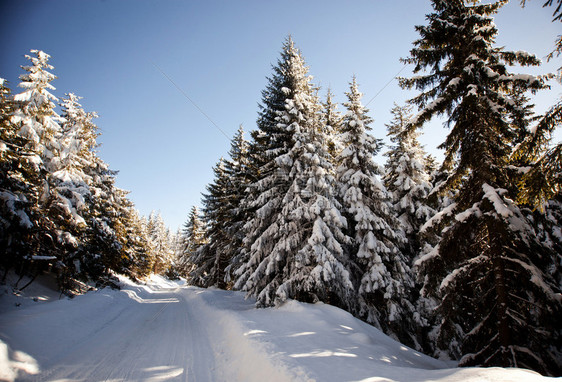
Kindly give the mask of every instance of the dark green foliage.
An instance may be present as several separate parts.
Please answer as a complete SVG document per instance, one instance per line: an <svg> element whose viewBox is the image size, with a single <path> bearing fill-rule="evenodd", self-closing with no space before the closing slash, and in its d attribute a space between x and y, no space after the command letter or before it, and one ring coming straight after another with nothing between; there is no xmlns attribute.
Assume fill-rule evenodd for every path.
<svg viewBox="0 0 562 382"><path fill-rule="evenodd" d="M180 275L189 278L190 273L193 271L196 265L192 262L195 258L195 256L200 247L206 243L205 236L205 228L203 223L201 220L197 207L193 206L189 214L188 219L184 225L181 235L181 239L178 244L180 253L178 257L178 267Z"/></svg>
<svg viewBox="0 0 562 382"><path fill-rule="evenodd" d="M215 176L213 183L207 185L207 193L203 195L203 221L206 227L205 234L208 241L199 247L190 261L195 266L190 275L191 283L196 286L205 287L215 286L224 289L226 288L225 275L225 271L230 259L230 254L226 252L224 247L229 238L224 226L229 220L229 213L227 204L225 201L228 191L229 181L226 175L225 170L224 162L222 159L213 169Z"/></svg>
<svg viewBox="0 0 562 382"><path fill-rule="evenodd" d="M333 100L333 93L328 89L325 102L322 103L321 122L322 127L324 128L327 139L327 148L332 161L335 163L336 158L342 148L338 137L341 131L342 116L337 110L337 105Z"/></svg>
<svg viewBox="0 0 562 382"><path fill-rule="evenodd" d="M0 79L0 220L0 250L3 254L0 264L6 269L12 268L22 270L28 267L29 261L24 260L34 250L36 244L30 239L38 233L34 223L39 217L39 212L35 207L44 175L37 152L25 148L28 143L26 139L18 135L20 124L11 122L11 116L16 106L15 102L10 98L10 89L6 87L5 81Z"/></svg>
<svg viewBox="0 0 562 382"><path fill-rule="evenodd" d="M443 226L448 227L438 247L418 262L425 293L440 300L437 311L441 321L436 331L436 346L461 359L461 365L483 365L520 366L555 374L560 373L559 349L545 349L544 343L556 344L562 327L551 318L560 314L562 302L556 297L559 287L545 271L554 259L549 248L538 241L529 220L514 202L517 178L510 169L514 147L525 136L526 120L529 110L521 94L526 91L544 88L543 82L533 76L515 75L508 72L507 65L536 65L540 62L534 56L519 52L508 52L493 46L497 32L491 17L506 1L469 5L463 1L442 1L434 0L435 13L428 16L428 26L416 27L422 38L416 41L410 57L404 61L416 65L415 72L426 68L430 74L401 81L406 88L415 87L423 92L411 101L422 109L413 123L418 126L437 114L447 114L450 132L442 147L446 150L445 169L451 169L451 174L442 187L442 191L459 190Z"/></svg>

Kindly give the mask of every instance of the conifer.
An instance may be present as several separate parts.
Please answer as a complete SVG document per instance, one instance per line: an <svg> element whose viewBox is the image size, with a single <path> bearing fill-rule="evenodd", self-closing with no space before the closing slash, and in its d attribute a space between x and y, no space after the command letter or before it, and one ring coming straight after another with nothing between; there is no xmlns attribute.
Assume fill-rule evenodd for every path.
<svg viewBox="0 0 562 382"><path fill-rule="evenodd" d="M440 320L434 332L437 347L460 359L460 365L493 365L527 367L543 372L560 373L560 347L561 326L551 318L560 314L559 287L545 270L549 263L529 221L515 202L514 188L509 169L512 152L523 127L511 122L523 113L527 105L520 103L522 91L543 89L543 83L534 76L509 73L509 65L538 65L536 56L523 52L510 52L493 46L497 32L492 16L507 1L498 1L488 4L458 0L453 1L433 0L434 13L428 15L428 25L415 27L421 35L405 62L415 64L414 73L426 69L431 73L401 81L406 88L415 87L423 92L410 101L421 108L411 124L418 127L436 114L446 114L451 130L444 144L445 156L444 169L451 169L450 175L441 187L441 191L456 190L455 202L436 215L426 226L439 225L444 228L442 240L435 249L416 261L424 282L424 293L436 296L441 301L436 311Z"/></svg>
<svg viewBox="0 0 562 382"><path fill-rule="evenodd" d="M302 56L290 38L284 44L280 60L264 94L264 102L258 122L260 132L253 135L261 139L255 143L261 146L259 178L249 186L254 192L251 207L255 209L255 215L246 225L245 245L248 259L237 271L239 277L234 287L247 291L249 295L256 297L258 306L269 306L283 303L286 299L293 298L305 301L325 301L341 306L348 306L353 288L344 252L341 244L348 241L342 231L346 223L340 213L338 204L334 197L329 155L327 151L325 129L320 123L320 105Z"/></svg>
<svg viewBox="0 0 562 382"><path fill-rule="evenodd" d="M343 149L337 157L336 179L344 216L348 219L348 234L352 239L350 254L359 267L358 282L359 307L356 314L382 329L393 332L398 335L406 334L399 329L404 326L404 319L411 307L407 300L413 282L408 260L400 250L399 246L405 242L404 232L398 227L398 223L392 210L391 196L379 178L383 175L383 169L374 160L374 156L382 149L382 141L369 134L373 120L368 115L368 110L361 103L362 94L354 77L347 95L348 101L343 104L348 109L343 118L340 141Z"/></svg>

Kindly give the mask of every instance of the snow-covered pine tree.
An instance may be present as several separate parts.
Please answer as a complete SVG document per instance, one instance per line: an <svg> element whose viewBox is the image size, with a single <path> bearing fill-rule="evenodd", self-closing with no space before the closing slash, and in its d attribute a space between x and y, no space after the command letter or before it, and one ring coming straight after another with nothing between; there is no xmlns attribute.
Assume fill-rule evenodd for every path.
<svg viewBox="0 0 562 382"><path fill-rule="evenodd" d="M190 278L193 285L204 287L214 286L222 289L226 288L225 271L231 260L230 252L229 254L225 248L230 239L226 231L225 226L230 220L227 200L229 193L230 182L225 170L225 162L223 157L213 169L215 175L213 182L206 187L207 193L203 195L202 205L203 221L205 225L205 233L207 241L199 247L191 261L195 268L191 273Z"/></svg>
<svg viewBox="0 0 562 382"><path fill-rule="evenodd" d="M20 76L21 81L18 86L24 89L21 93L14 95L15 106L10 121L17 126L19 139L25 142L24 149L36 155L26 157L27 162L31 159L40 170L40 177L33 179L38 183L25 194L31 209L35 211L32 222L34 226L32 235L28 239L34 248L24 255L25 259L36 264L50 262L56 265L55 259L61 259L61 247L65 244L72 244L61 228L56 225L56 211L50 209L50 205L56 198L56 191L51 188L48 180L51 173L58 169L60 148L58 140L61 130L59 123L61 119L54 111L57 98L49 92L55 88L50 84L56 77L48 71L54 69L48 62L50 56L44 52L36 50L31 50L32 55L25 55L27 59L31 61L31 65L22 67L26 73ZM64 275L64 267L56 267L60 272Z"/></svg>
<svg viewBox="0 0 562 382"><path fill-rule="evenodd" d="M155 260L154 248L148 228L148 222L146 218L140 216L134 205L127 197L127 192L117 188L116 195L120 209L120 219L116 221L116 232L119 239L122 244L122 250L123 265L126 266L126 274L130 275L133 279L145 277L153 273Z"/></svg>
<svg viewBox="0 0 562 382"><path fill-rule="evenodd" d="M183 230L180 226L176 231L176 232L170 235L170 249L173 255L173 259L172 264L166 276L170 279L177 280L181 277L185 277L186 273L185 268L182 264L184 248L186 243Z"/></svg>
<svg viewBox="0 0 562 382"><path fill-rule="evenodd" d="M200 217L197 206L193 206L190 211L188 218L181 233L182 239L181 251L179 255L179 269L182 276L189 278L190 273L194 270L195 265L192 261L199 248L206 243L205 234L205 227Z"/></svg>
<svg viewBox="0 0 562 382"><path fill-rule="evenodd" d="M389 151L385 154L388 158L385 168L384 183L387 190L391 193L395 212L401 225L405 232L408 240L405 246L402 246L403 252L410 260L414 259L419 253L420 245L417 235L422 225L437 212L428 205L428 196L432 188L428 171L428 161L427 156L418 140L419 133L416 128L409 124L411 117L411 107L395 105L391 112L394 119L387 125L388 135L394 144Z"/></svg>
<svg viewBox="0 0 562 382"><path fill-rule="evenodd" d="M27 73L20 76L21 82L18 86L25 90L13 97L16 104L12 119L13 123L20 124L19 135L29 140L28 147L40 153L43 164L48 171L55 170L58 164L57 156L60 146L57 140L60 135L60 125L61 119L54 111L57 99L49 90L56 90L50 83L57 77L48 71L55 68L48 63L50 56L43 51L31 50L34 56L24 55L31 62L31 66L21 66Z"/></svg>
<svg viewBox="0 0 562 382"><path fill-rule="evenodd" d="M238 271L237 287L256 297L258 306L269 306L282 303L290 298L306 301L323 301L348 308L353 299L353 287L350 279L349 264L341 244L348 240L342 231L346 223L339 211L339 205L334 197L333 184L325 131L320 122L320 105L302 56L290 38L284 44L280 60L264 96L264 102L269 108L262 111L258 125L264 134L259 135L262 139L264 164L261 178L251 186L259 192L254 204L256 211L255 217L246 224L246 244L249 253L248 260ZM266 117L276 117L271 120Z"/></svg>
<svg viewBox="0 0 562 382"><path fill-rule="evenodd" d="M432 207L438 200L430 202L429 197L433 187L431 183L430 174L433 170L434 165L431 158L425 152L417 139L419 134L416 128L408 123L412 117L411 107L395 105L391 112L394 119L387 125L388 135L394 144L386 154L388 158L385 168L384 182L385 186L392 196L394 213L406 235L407 240L403 244L399 244L399 248L408 260L411 267L415 259L431 249L431 244L436 244L437 238L419 234L420 229L437 211ZM417 306L413 316L415 325L411 325L408 329L412 335L413 343L420 350L425 347L427 342L423 328L427 327L426 317L429 315L426 308L435 306L424 298L419 299L418 288L413 288L410 300L413 304L415 300ZM414 338L414 326L417 333Z"/></svg>
<svg viewBox="0 0 562 382"><path fill-rule="evenodd" d="M65 266L66 281L71 288L70 280L80 275L84 279L101 277L104 272L101 264L92 259L90 250L87 246L90 218L90 208L93 203L90 191L92 180L88 172L94 165L96 161L95 151L97 135L97 128L91 120L97 116L91 113L86 113L78 102L80 98L71 93L59 103L62 109L61 120L61 130L58 140L60 148L57 152L56 162L48 176L48 182L51 192L51 196L48 205L49 213L59 230L59 236L65 238L65 254L61 261Z"/></svg>
<svg viewBox="0 0 562 382"><path fill-rule="evenodd" d="M374 156L382 149L382 141L369 134L372 119L367 115L368 111L361 103L362 94L359 90L355 77L350 84L350 91L346 93L348 101L342 104L347 108L341 127L341 140L343 149L337 158L336 176L339 196L343 206L342 212L348 219L348 234L352 239L351 254L359 268L358 279L359 306L355 314L382 329L406 339L405 319L411 312L411 305L408 301L410 289L414 286L408 258L400 251L399 246L406 240L404 232L400 229L392 209L391 196L379 179L383 174L382 168L374 160Z"/></svg>
<svg viewBox="0 0 562 382"><path fill-rule="evenodd" d="M28 57L32 65L23 68L27 73L21 76L23 92L10 99L8 91L1 80L0 119L2 125L0 149L2 172L0 188L2 215L0 227L2 235L0 243L5 249L1 264L5 268L13 267L20 273L36 273L53 263L62 290L71 288L76 277L88 278L98 282L106 282L111 270L129 274L144 265L140 249L145 238L131 238L132 203L126 198L127 193L115 187L115 173L95 154L97 128L92 121L96 113L86 113L78 102L79 98L71 94L61 102L64 118L59 117L54 111L56 98L49 91L54 89L50 83L56 77L49 72L53 67L48 64L49 54L34 49ZM133 239L140 243L137 247L127 244Z"/></svg>
<svg viewBox="0 0 562 382"><path fill-rule="evenodd" d="M61 103L63 119L64 118L62 139L64 149L61 156L61 184L59 188L68 195L75 209L82 203L87 203L87 210L84 215L86 227L80 238L81 244L80 250L75 256L75 260L79 265L82 275L100 282L105 282L110 276L110 270L121 273L125 273L128 266L125 260L121 258L121 251L122 245L115 230L116 220L121 219L120 206L116 205L119 199L115 181L116 172L110 170L107 164L97 156L96 150L98 146L97 141L99 130L93 121L98 115L93 112L86 112L79 103L80 97L70 93ZM68 175L70 181L65 181L65 171ZM87 192L81 190L85 189L84 182L87 187Z"/></svg>
<svg viewBox="0 0 562 382"><path fill-rule="evenodd" d="M331 157L332 162L335 163L335 159L341 150L341 144L339 141L339 133L341 128L342 118L341 114L337 111L337 104L333 100L333 93L328 89L325 102L322 103L321 121L323 128L324 126L327 139L327 143L328 151Z"/></svg>
<svg viewBox="0 0 562 382"><path fill-rule="evenodd" d="M154 261L152 273L156 274L160 274L162 275L167 273L173 262L173 253L170 246L171 242L170 237L170 233L163 220L160 212L152 211L149 216L147 224L148 233L152 244Z"/></svg>
<svg viewBox="0 0 562 382"><path fill-rule="evenodd" d="M267 79L268 83L266 89L262 91L262 98L259 108L257 123L257 129L251 132L252 140L249 144L248 153L248 176L249 182L245 196L241 202L249 217L244 226L244 245L236 264L241 265L236 271L236 278L235 289L241 289L245 284L252 271L262 259L258 258L251 258L252 247L257 240L272 223L275 214L279 211L282 195L286 193L289 187L288 180L279 170L275 158L287 153L291 140L291 133L279 127L277 119L279 113L285 110L286 93L295 88L295 79L290 76L291 69L290 65L294 60L293 56L300 56L290 35L283 44L280 58L273 68L273 75ZM271 248L270 242L267 248Z"/></svg>
<svg viewBox="0 0 562 382"><path fill-rule="evenodd" d="M84 245L87 258L84 262L89 274L96 274L107 275L109 270L123 274L127 274L132 259L123 254L124 238L119 236L120 227L126 225L123 221L127 215L124 210L129 201L122 203L126 198L126 193L115 186L115 178L116 172L111 170L106 163L96 156L94 164L86 170L91 182L90 186L91 200L89 211L89 220Z"/></svg>
<svg viewBox="0 0 562 382"><path fill-rule="evenodd" d="M230 184L227 188L224 201L228 218L224 225L224 229L227 234L228 241L225 242L224 249L228 254L229 260L229 264L226 269L225 280L230 288L233 284L236 277L235 272L240 265L239 261L243 258L244 225L249 218L250 214L250 210L244 202L246 194L246 190L250 181L251 174L249 154L249 142L245 139L243 127L241 125L231 142L231 146L229 154L229 159L225 161L225 172Z"/></svg>
<svg viewBox="0 0 562 382"><path fill-rule="evenodd" d="M27 140L18 134L21 125L12 122L12 114L16 106L4 79L0 79L0 251L4 254L0 259L0 265L5 271L2 280L9 269L18 269L26 272L25 265L29 263L25 259L32 251L34 244L30 239L33 234L33 229L38 229L34 223L38 214L36 201L43 186L41 168L41 159L35 151L25 148L28 144Z"/></svg>
<svg viewBox="0 0 562 382"><path fill-rule="evenodd" d="M454 203L431 219L428 226L441 223L447 227L439 246L416 262L425 280L424 291L441 299L437 311L441 318L435 331L437 347L460 359L460 365L499 365L531 368L545 373L560 374L562 333L559 317L562 311L559 286L545 268L544 247L538 240L529 221L514 201L513 182L509 175L510 156L521 127L512 123L524 106L519 102L522 91L539 89L544 86L535 76L511 74L507 68L510 64L536 65L540 62L533 55L523 52L508 52L493 46L497 31L492 17L506 1L486 3L458 0L450 1L432 0L434 12L427 16L429 25L416 27L421 36L405 62L415 64L415 74L426 68L430 73L401 81L406 88L415 87L423 92L411 101L422 109L412 121L417 127L437 114L447 114L451 130L443 146L446 151L445 168L451 168L451 174L442 187L443 191L458 190Z"/></svg>
<svg viewBox="0 0 562 382"><path fill-rule="evenodd" d="M278 171L274 158L287 153L292 134L284 129L279 128L277 120L278 113L285 110L286 91L295 88L294 79L289 75L290 69L291 55L299 55L290 36L289 36L282 46L281 57L273 68L273 75L267 79L268 83L266 87L262 92L262 99L259 108L257 123L257 129L251 132L252 139L249 143L248 152L248 170L246 174L249 182L245 195L241 203L249 218L244 226L244 244L239 258L235 259L236 264L247 264L250 260L251 246L270 224L273 218L273 212L279 208L281 196L288 188L288 183ZM238 278L235 287L241 288L244 283L239 277L245 272L237 269L236 273ZM242 277L244 280L248 275Z"/></svg>
<svg viewBox="0 0 562 382"><path fill-rule="evenodd" d="M116 172L109 169L108 165L97 156L96 150L99 133L93 119L97 117L96 113L85 112L79 102L80 97L70 93L61 102L63 122L60 140L61 146L58 170L51 175L50 183L55 185L60 202L66 200L67 212L63 217L63 223L78 241L75 249L65 262L71 278L79 277L92 280L100 284L111 283L111 271L132 275L145 275L149 270L143 268L154 263L154 254L148 254L148 249L154 249L152 238L148 236L139 236L142 228L132 204L127 198L127 193L115 186ZM72 230L79 218L83 220L84 229ZM164 225L160 218L160 227Z"/></svg>
<svg viewBox="0 0 562 382"><path fill-rule="evenodd" d="M233 271L239 266L243 241L243 227L248 215L247 205L242 204L248 182L248 143L245 139L242 125L232 139L229 154L230 159L222 159L214 169L215 175L214 182L207 187L208 194L204 194L203 205L203 218L207 240L199 246L198 250L192 260L195 268L191 274L192 282L196 285L205 287L214 286L221 288L232 288Z"/></svg>

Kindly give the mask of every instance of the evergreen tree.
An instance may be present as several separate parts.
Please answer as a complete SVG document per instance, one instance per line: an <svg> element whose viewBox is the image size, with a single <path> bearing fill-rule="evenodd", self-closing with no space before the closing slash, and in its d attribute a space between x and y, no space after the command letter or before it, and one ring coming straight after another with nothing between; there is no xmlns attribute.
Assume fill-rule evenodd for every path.
<svg viewBox="0 0 562 382"><path fill-rule="evenodd" d="M11 122L17 126L17 139L24 145L21 149L22 162L26 162L26 169L31 176L24 181L27 185L25 195L28 207L32 213L32 219L33 229L26 238L29 244L27 253L22 253L26 267L37 265L41 268L41 263L49 262L56 266L61 282L65 279L65 267L57 266L63 264L53 260L61 259L64 254L63 245L72 245L72 238L56 225L57 213L49 207L56 199L56 191L51 188L49 182L49 175L56 171L59 163L60 146L58 141L61 131L59 123L61 119L54 111L57 98L49 92L55 88L50 84L56 77L48 71L54 68L48 63L50 56L42 51L32 50L33 56L28 55L24 56L31 61L31 65L21 67L27 72L20 76L21 82L18 86L24 89L21 93L14 95L15 106L11 116Z"/></svg>
<svg viewBox="0 0 562 382"><path fill-rule="evenodd" d="M408 123L411 118L410 107L400 107L396 105L392 110L393 118L392 122L387 125L388 135L394 144L389 151L385 154L388 158L385 169L384 182L386 188L392 195L395 213L408 238L407 245L403 248L409 259L413 259L419 252L420 246L417 234L423 224L435 214L435 210L428 205L428 197L432 188L429 173L431 166L423 149L417 139L419 133Z"/></svg>
<svg viewBox="0 0 562 382"><path fill-rule="evenodd" d="M173 253L170 246L171 242L170 237L170 233L163 220L161 214L154 211L152 211L148 218L147 227L150 239L152 245L154 262L152 272L155 274L160 274L162 275L167 273L172 265L173 261Z"/></svg>
<svg viewBox="0 0 562 382"><path fill-rule="evenodd" d="M4 277L9 269L13 268L23 272L29 263L26 259L33 249L35 244L31 239L37 229L35 222L39 213L34 202L42 187L42 171L41 160L37 152L25 148L29 142L18 134L21 125L12 122L12 114L16 106L10 95L10 91L4 79L0 79L0 251L4 254L0 259L0 264L5 270Z"/></svg>
<svg viewBox="0 0 562 382"><path fill-rule="evenodd" d="M441 299L437 310L441 321L435 329L437 347L448 351L451 356L461 358L460 365L493 365L525 367L555 374L560 374L560 348L562 329L555 317L560 315L559 287L546 270L552 266L548 249L540 243L529 221L514 201L514 181L509 172L511 154L521 133L522 126L512 123L527 107L519 102L523 91L541 89L544 85L534 76L509 74L507 65L536 65L540 62L532 55L522 52L508 52L493 46L497 32L492 16L506 1L483 4L458 0L452 1L432 0L435 12L427 16L429 25L416 27L421 36L405 62L415 64L415 73L427 68L431 73L401 81L406 88L416 87L423 92L411 101L422 109L413 120L413 126L419 126L436 114L447 113L451 130L443 146L447 152L443 168L452 170L442 187L443 191L458 190L453 204L435 216L428 224L447 227L438 246L418 261L425 292Z"/></svg>
<svg viewBox="0 0 562 382"><path fill-rule="evenodd" d="M179 262L180 274L188 278L190 274L194 269L195 265L192 261L200 247L206 243L205 234L205 228L203 223L200 218L199 211L194 205L190 211L188 219L184 226L182 233L183 242L181 248L181 252L179 258Z"/></svg>
<svg viewBox="0 0 562 382"><path fill-rule="evenodd" d="M251 172L249 154L249 144L244 137L244 131L241 125L231 142L231 148L229 154L230 159L225 161L225 175L228 179L230 184L226 189L224 201L226 210L227 218L223 227L227 235L227 240L224 244L224 251L226 251L230 260L226 270L226 282L231 286L235 278L235 271L240 265L239 261L243 256L243 246L244 232L243 227L250 215L250 211L244 203L247 188L250 181Z"/></svg>
<svg viewBox="0 0 562 382"><path fill-rule="evenodd" d="M244 138L244 132L241 125L231 142L230 159L221 161L215 169L215 181L207 187L208 193L204 195L203 204L203 218L206 228L207 242L200 246L192 261L195 267L191 275L194 283L200 286L216 286L220 288L230 288L235 270L240 266L240 262L243 257L242 251L243 239L243 226L248 216L247 206L242 201L248 181L249 162L248 157L248 143Z"/></svg>
<svg viewBox="0 0 562 382"><path fill-rule="evenodd" d="M268 109L262 109L257 125L264 134L255 134L261 138L263 164L260 168L260 178L249 187L259 191L253 205L256 209L255 217L247 223L245 243L248 253L248 260L237 272L239 277L235 286L256 297L258 306L269 306L281 303L290 298L306 301L323 301L346 307L351 302L352 288L347 262L341 244L347 240L342 231L346 222L339 212L339 206L333 197L331 167L326 146L326 133L319 121L320 106L302 57L290 38L284 44L281 59L274 69L274 74L264 95L264 103Z"/></svg>
<svg viewBox="0 0 562 382"><path fill-rule="evenodd" d="M61 262L65 264L63 281L70 289L74 283L73 279L93 280L99 283L112 283L111 271L126 273L131 263L119 254L123 245L114 228L118 223L113 220L123 219L122 206L111 205L116 203L129 205L128 201L124 202L125 193L115 187L114 181L115 173L96 155L98 128L93 122L97 114L85 112L79 102L80 98L71 93L61 102L63 122L61 126L60 147L58 154L56 171L49 174L48 181L51 189L53 190L49 207L55 223L71 242L64 246L65 254Z"/></svg>
<svg viewBox="0 0 562 382"><path fill-rule="evenodd" d="M126 197L127 192L123 190L117 189L116 197L118 198L120 210L120 219L116 221L116 232L118 237L122 244L122 256L125 273L135 279L143 278L153 273L155 261L154 248L148 228L148 223L146 219L141 217L131 201Z"/></svg>
<svg viewBox="0 0 562 382"><path fill-rule="evenodd" d="M341 127L342 117L337 108L337 104L333 102L333 93L328 89L325 102L322 103L321 123L325 129L328 151L331 157L332 162L335 163L335 159L341 150L341 144L338 139Z"/></svg>
<svg viewBox="0 0 562 382"><path fill-rule="evenodd" d="M215 176L213 183L207 185L207 193L203 195L203 221L205 225L207 242L199 247L194 257L191 261L194 265L195 269L190 275L192 284L197 286L204 287L214 286L222 289L226 288L225 274L226 268L230 262L231 258L225 247L230 240L224 226L228 224L230 218L228 208L227 200L230 183L225 171L225 163L222 157L219 162L213 169Z"/></svg>
<svg viewBox="0 0 562 382"><path fill-rule="evenodd" d="M512 159L517 162L518 166L524 175L520 180L518 202L536 208L542 209L553 198L562 191L562 144L551 145L552 135L555 129L562 124L562 100L548 111L528 133L512 155Z"/></svg>
<svg viewBox="0 0 562 382"><path fill-rule="evenodd" d="M342 200L343 212L349 222L348 234L352 238L351 253L359 267L359 310L355 313L378 327L402 336L400 327L404 325L404 317L411 309L411 304L406 302L413 282L408 260L401 252L398 245L405 241L404 233L399 228L392 210L391 197L379 179L383 172L381 167L374 162L374 156L382 149L382 142L368 133L372 119L367 115L368 111L361 103L362 94L359 90L355 77L350 84L350 91L346 93L348 101L343 104L347 110L341 126L343 150L337 158L338 166L336 172L339 196Z"/></svg>
<svg viewBox="0 0 562 382"><path fill-rule="evenodd" d="M48 71L54 68L48 62L50 56L44 52L36 50L30 50L35 56L25 55L32 65L22 67L27 73L20 76L21 82L18 86L25 90L14 96L16 104L12 119L13 123L21 124L18 134L28 141L26 148L36 151L41 155L42 163L49 172L55 170L58 164L59 139L61 128L59 124L62 120L54 111L57 98L49 92L56 89L50 83L57 77Z"/></svg>
<svg viewBox="0 0 562 382"><path fill-rule="evenodd" d="M84 244L85 267L89 268L89 274L99 274L106 275L111 270L123 274L128 274L128 269L131 264L131 259L123 254L125 239L119 235L121 227L127 225L123 220L127 217L123 206L128 204L124 192L115 186L115 172L109 169L108 165L96 156L94 164L87 172L90 176L91 182L90 190L92 198L89 213L89 224L85 235Z"/></svg>
<svg viewBox="0 0 562 382"><path fill-rule="evenodd" d="M290 63L296 60L291 56L300 56L290 36L283 45L280 58L273 68L273 75L268 80L267 88L262 91L262 100L259 106L257 125L258 129L251 133L253 139L248 146L248 166L247 177L249 181L245 196L241 202L249 217L244 228L244 245L238 260L237 264L246 264L250 259L250 247L271 223L273 216L272 212L278 209L281 199L280 195L284 194L288 188L288 182L278 170L275 158L287 153L291 135L289 131L279 128L277 120L278 113L283 112L285 108L286 93L295 88L295 80L290 74ZM238 277L243 271L237 271Z"/></svg>
<svg viewBox="0 0 562 382"><path fill-rule="evenodd" d="M92 182L90 176L85 173L95 163L96 131L97 127L90 121L96 116L85 113L78 101L80 97L70 94L61 103L62 113L60 134L57 138L59 145L56 156L50 161L56 162L48 176L47 181L51 191L49 199L46 204L47 210L59 232L59 237L64 237L64 244L60 251L62 257L59 264L64 264L64 271L65 279L61 280L69 290L73 284L72 279L80 275L86 280L91 277L95 279L103 273L103 268L96 269L95 260L91 258L86 245L88 228L91 223L89 215L92 202L90 188Z"/></svg>
<svg viewBox="0 0 562 382"><path fill-rule="evenodd" d="M283 195L287 192L289 185L288 181L278 168L275 158L286 154L292 138L290 132L280 128L277 121L278 115L285 110L285 100L289 92L296 87L296 79L291 76L291 64L301 58L290 36L283 45L280 58L273 68L273 74L268 80L266 88L262 93L262 100L259 106L257 125L258 129L252 132L253 139L250 143L248 151L249 162L248 167L248 176L249 182L245 196L241 202L248 213L249 218L244 226L244 245L236 264L243 264L236 271L237 280L235 284L236 289L242 288L249 276L248 269L256 266L262 260L257 258L250 259L255 256L252 247L257 240L272 223L276 213L280 210L280 205Z"/></svg>

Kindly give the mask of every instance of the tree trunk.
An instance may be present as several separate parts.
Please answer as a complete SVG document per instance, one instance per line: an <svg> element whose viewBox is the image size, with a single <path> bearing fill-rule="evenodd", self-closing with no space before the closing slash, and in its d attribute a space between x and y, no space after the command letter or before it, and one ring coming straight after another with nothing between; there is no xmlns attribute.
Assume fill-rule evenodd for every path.
<svg viewBox="0 0 562 382"><path fill-rule="evenodd" d="M508 303L508 293L505 280L505 274L504 263L502 259L502 249L503 249L501 233L501 228L497 223L488 227L488 230L491 256L495 282L495 289L497 297L497 320L499 339L500 344L502 348L502 352L501 361L504 366L515 366L510 359L508 350L512 344L511 337L511 332L507 313Z"/></svg>

